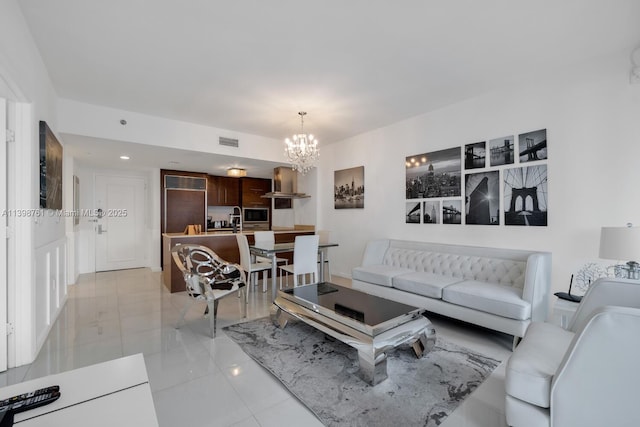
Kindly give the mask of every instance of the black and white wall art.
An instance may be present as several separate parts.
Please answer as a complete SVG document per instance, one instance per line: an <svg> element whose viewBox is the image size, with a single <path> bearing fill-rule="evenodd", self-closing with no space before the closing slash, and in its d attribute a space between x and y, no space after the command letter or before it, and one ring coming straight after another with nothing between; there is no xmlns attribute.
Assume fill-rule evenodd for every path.
<svg viewBox="0 0 640 427"><path fill-rule="evenodd" d="M443 200L442 205L442 224L462 224L462 201L459 199L453 199L451 200Z"/></svg>
<svg viewBox="0 0 640 427"><path fill-rule="evenodd" d="M534 131L522 134L519 135L519 148L518 146L520 163L547 159L547 132L545 128L540 130Z"/></svg>
<svg viewBox="0 0 640 427"><path fill-rule="evenodd" d="M334 171L334 209L364 208L364 197L365 193L364 180L364 166L360 166L347 169L339 170Z"/></svg>
<svg viewBox="0 0 640 427"><path fill-rule="evenodd" d="M422 198L455 197L461 195L461 151L460 147L456 147L448 149L406 157L406 199L413 199Z"/></svg>
<svg viewBox="0 0 640 427"><path fill-rule="evenodd" d="M513 164L514 162L514 136L509 136L493 139L489 141L489 153L490 167Z"/></svg>
<svg viewBox="0 0 640 427"><path fill-rule="evenodd" d="M486 145L485 141L465 145L465 169L473 169L484 168L486 165Z"/></svg>
<svg viewBox="0 0 640 427"><path fill-rule="evenodd" d="M505 169L503 173L504 179L504 197L505 225L540 226L547 226L548 201L547 186L547 164L533 166Z"/></svg>
<svg viewBox="0 0 640 427"><path fill-rule="evenodd" d="M40 189L39 194L40 204L40 208L60 210L62 207L62 197L63 187L62 183L63 171L63 147L45 121L39 121L39 148L40 170Z"/></svg>
<svg viewBox="0 0 640 427"><path fill-rule="evenodd" d="M409 224L409 223L414 224L420 224L421 214L421 202L406 202L406 211L405 222Z"/></svg>
<svg viewBox="0 0 640 427"><path fill-rule="evenodd" d="M423 216L423 224L440 224L440 201L425 201L422 208Z"/></svg>
<svg viewBox="0 0 640 427"><path fill-rule="evenodd" d="M499 225L499 207L500 203L499 196L499 189L500 187L498 170L497 171L485 172L469 174L465 175L465 210L466 214L465 219L465 224Z"/></svg>

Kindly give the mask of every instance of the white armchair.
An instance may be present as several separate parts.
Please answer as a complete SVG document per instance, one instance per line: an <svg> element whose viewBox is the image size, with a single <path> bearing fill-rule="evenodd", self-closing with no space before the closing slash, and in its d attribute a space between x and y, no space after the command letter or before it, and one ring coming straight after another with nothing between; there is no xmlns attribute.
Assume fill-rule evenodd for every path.
<svg viewBox="0 0 640 427"><path fill-rule="evenodd" d="M640 355L640 282L623 279L600 279L591 286L582 300L567 330L548 323L533 322L528 328L524 337L507 363L505 380L506 394L506 418L508 426L519 427L537 427L640 426L640 412L638 408L637 388L640 383L640 370L637 366Z"/></svg>

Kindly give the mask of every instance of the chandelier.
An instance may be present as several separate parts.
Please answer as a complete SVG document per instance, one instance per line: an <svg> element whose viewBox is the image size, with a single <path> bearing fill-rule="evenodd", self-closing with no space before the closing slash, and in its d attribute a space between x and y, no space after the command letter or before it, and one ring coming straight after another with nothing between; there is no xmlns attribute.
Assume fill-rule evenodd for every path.
<svg viewBox="0 0 640 427"><path fill-rule="evenodd" d="M304 133L303 130L305 112L302 111L298 113L301 118L301 128L300 133L293 135L292 139L287 138L285 141L285 154L293 169L305 175L314 165L319 156L318 141L313 135Z"/></svg>

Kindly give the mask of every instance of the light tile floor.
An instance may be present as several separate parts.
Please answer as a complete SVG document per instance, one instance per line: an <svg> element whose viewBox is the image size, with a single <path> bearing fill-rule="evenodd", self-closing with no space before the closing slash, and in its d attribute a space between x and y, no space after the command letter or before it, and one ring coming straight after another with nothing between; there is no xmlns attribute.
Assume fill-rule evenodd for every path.
<svg viewBox="0 0 640 427"><path fill-rule="evenodd" d="M218 315L218 336L212 340L208 335L208 320L202 317L204 304L195 304L187 314L185 325L175 330L175 323L188 298L184 293L170 294L162 284L161 275L146 268L82 275L77 284L70 286L68 300L35 361L31 364L8 370L0 375L0 386L7 385L141 352L144 356L160 426L221 426L251 427L288 426L321 426L315 416L283 387L280 383L244 353L220 328L244 320L241 315L241 299L231 296L221 299ZM504 417L504 363L444 421L441 427L506 427ZM431 317L439 335L458 344L505 361L510 353L510 337L438 317ZM263 293L258 290L250 293L247 320L268 316L271 292ZM350 286L350 280L333 277L336 283Z"/></svg>

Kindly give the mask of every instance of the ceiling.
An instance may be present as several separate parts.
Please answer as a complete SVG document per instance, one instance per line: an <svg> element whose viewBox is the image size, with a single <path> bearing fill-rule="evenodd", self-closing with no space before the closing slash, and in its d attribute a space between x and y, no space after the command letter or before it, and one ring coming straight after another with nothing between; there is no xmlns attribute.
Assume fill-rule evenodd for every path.
<svg viewBox="0 0 640 427"><path fill-rule="evenodd" d="M280 139L299 129L298 111L308 111L304 128L318 136L322 145L388 125L507 85L526 82L538 75L577 66L582 62L615 52L629 52L640 43L640 0L587 1L583 0L452 0L350 0L309 1L305 0L244 0L226 1L204 0L22 0L18 1L59 96L78 101Z"/></svg>

